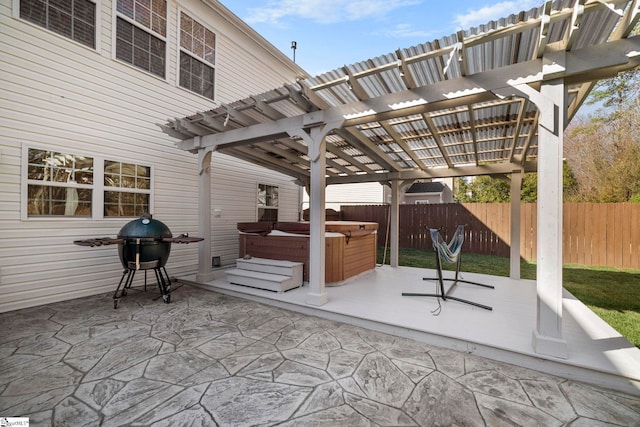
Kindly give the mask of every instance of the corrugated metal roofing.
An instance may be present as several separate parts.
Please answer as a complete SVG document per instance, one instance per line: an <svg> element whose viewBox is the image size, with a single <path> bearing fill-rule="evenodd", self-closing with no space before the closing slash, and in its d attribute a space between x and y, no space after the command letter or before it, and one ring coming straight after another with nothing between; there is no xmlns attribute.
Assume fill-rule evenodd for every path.
<svg viewBox="0 0 640 427"><path fill-rule="evenodd" d="M356 63L257 95L161 125L166 133L183 141L177 144L183 149L196 150L216 142L194 143L194 136L205 137L262 124L274 124L261 135L259 128L250 138L219 145L218 150L305 180L309 179L310 167L306 144L301 138L287 134L285 129L277 129L280 121L321 110L330 111L337 109L346 119L342 126L327 137L327 175L331 183L379 180L383 173L411 173L412 177L454 176L471 173L492 173L497 165L507 165L511 168L535 169L539 112L535 104L525 97L516 95L506 96L478 89L477 78L513 69L512 79L527 77L516 73L539 72L546 54L561 51L570 52L628 37L640 18L638 0L622 1L593 0L589 1L561 0L446 37ZM601 74L595 74L591 80L582 76L579 83L567 82L568 98L566 117L572 118ZM382 113L369 108L377 103L384 103L386 111ZM515 68L516 63L539 68ZM425 94L430 95L433 87L433 99L424 100Z"/></svg>

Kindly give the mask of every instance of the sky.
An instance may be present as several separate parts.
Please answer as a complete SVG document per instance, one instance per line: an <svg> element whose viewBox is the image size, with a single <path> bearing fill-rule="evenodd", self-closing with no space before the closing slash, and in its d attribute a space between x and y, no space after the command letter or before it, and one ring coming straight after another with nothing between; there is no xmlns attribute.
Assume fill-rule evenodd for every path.
<svg viewBox="0 0 640 427"><path fill-rule="evenodd" d="M423 43L435 40L501 18L543 5L543 0L496 1L486 0L451 0L447 1L425 0L220 0L224 5L289 57L293 59L292 41L296 41L295 62L313 76L348 65Z"/></svg>

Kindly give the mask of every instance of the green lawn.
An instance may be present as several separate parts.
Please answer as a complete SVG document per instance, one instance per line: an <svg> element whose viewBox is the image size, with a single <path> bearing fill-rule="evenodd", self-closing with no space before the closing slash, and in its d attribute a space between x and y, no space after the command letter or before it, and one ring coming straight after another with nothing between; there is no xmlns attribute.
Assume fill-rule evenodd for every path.
<svg viewBox="0 0 640 427"><path fill-rule="evenodd" d="M621 270L603 267L592 267L577 265L565 265L563 269L563 286L604 320L623 335L636 346L640 348L640 270ZM464 254L462 260L462 271L501 276L509 276L509 258L471 254ZM399 265L423 268L435 268L435 261L433 252L429 251L406 249L401 249L399 255ZM521 278L536 279L536 265L522 260L521 265ZM382 257L384 253L380 248L378 252L378 263L382 263ZM454 270L454 265L444 265L444 269ZM389 264L389 254L387 253L385 264Z"/></svg>

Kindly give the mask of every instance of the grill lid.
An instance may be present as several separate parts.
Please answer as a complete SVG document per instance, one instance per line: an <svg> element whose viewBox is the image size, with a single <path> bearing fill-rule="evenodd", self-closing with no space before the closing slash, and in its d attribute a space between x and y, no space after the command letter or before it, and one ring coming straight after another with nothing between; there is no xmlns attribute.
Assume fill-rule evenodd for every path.
<svg viewBox="0 0 640 427"><path fill-rule="evenodd" d="M151 214L145 213L141 217L126 224L122 227L117 237L120 239L131 239L160 240L173 238L170 230L163 222L153 219L152 218Z"/></svg>

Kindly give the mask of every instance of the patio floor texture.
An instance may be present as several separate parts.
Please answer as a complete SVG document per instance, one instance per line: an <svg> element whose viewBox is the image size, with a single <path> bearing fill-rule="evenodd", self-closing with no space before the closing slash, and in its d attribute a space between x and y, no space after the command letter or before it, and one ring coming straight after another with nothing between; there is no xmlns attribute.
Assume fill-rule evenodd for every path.
<svg viewBox="0 0 640 427"><path fill-rule="evenodd" d="M548 426L640 425L640 397L480 357L470 353L441 348L414 340L187 285L174 289L170 305L154 299L155 292L131 292L114 311L110 293L0 314L0 417L28 416L32 426L200 425L205 426L294 425L361 426L440 425L496 426L501 425Z"/></svg>

